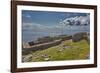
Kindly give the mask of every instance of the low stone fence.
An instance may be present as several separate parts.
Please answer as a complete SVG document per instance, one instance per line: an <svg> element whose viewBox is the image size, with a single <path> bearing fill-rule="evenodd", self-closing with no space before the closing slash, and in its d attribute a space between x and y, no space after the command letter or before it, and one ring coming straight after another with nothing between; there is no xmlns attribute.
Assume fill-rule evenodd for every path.
<svg viewBox="0 0 100 73"><path fill-rule="evenodd" d="M72 39L72 36L69 36L61 38L62 40L63 41L64 41Z"/></svg>
<svg viewBox="0 0 100 73"><path fill-rule="evenodd" d="M42 39L42 43L35 44L34 42L29 43L31 44L27 43L24 45L23 44L22 54L27 54L31 52L32 51L41 50L46 49L50 47L52 47L58 45L63 41L72 39L73 42L75 42L79 41L83 39L87 40L89 44L89 39L87 33L85 32L81 32L83 33L79 33L72 35L74 36L68 36L57 39L52 41L50 40L47 39L49 38L44 39L45 41L45 43ZM44 42L44 43L43 44L43 42Z"/></svg>
<svg viewBox="0 0 100 73"><path fill-rule="evenodd" d="M24 47L22 50L22 54L24 55L29 53L33 51L46 49L50 47L52 47L60 44L62 41L60 38L59 40L55 40L51 42L40 44L35 45L31 46Z"/></svg>

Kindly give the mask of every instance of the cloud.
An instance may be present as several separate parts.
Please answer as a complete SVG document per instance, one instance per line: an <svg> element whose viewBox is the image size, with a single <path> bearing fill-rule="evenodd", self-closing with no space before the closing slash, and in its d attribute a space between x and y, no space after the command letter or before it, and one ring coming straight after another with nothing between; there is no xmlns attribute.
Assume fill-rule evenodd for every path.
<svg viewBox="0 0 100 73"><path fill-rule="evenodd" d="M22 29L25 30L29 31L32 30L43 29L45 27L43 25L35 23L22 23Z"/></svg>
<svg viewBox="0 0 100 73"><path fill-rule="evenodd" d="M22 30L25 31L35 31L33 32L37 31L35 32L41 32L52 31L53 30L54 32L54 29L59 29L55 26L48 26L41 24L35 23L31 22L33 23L22 23Z"/></svg>
<svg viewBox="0 0 100 73"><path fill-rule="evenodd" d="M83 26L91 24L90 23L90 16L88 15L86 16L77 16L69 18L67 18L60 22L60 25L65 26L70 25L73 26L71 25L76 26L74 25L78 26L80 25Z"/></svg>
<svg viewBox="0 0 100 73"><path fill-rule="evenodd" d="M31 15L29 14L23 14L23 17L30 18L31 18Z"/></svg>
<svg viewBox="0 0 100 73"><path fill-rule="evenodd" d="M26 15L27 18L31 18L31 16L30 15Z"/></svg>
<svg viewBox="0 0 100 73"><path fill-rule="evenodd" d="M27 31L36 32L59 32L63 29L67 31L68 30L89 30L90 29L89 24L90 26L90 16L88 15L86 16L78 16L67 18L59 22L58 24L54 25L53 24L48 26L48 25L41 24L35 23L31 22L33 23L24 23L23 21L22 26L22 30L26 31L27 33Z"/></svg>

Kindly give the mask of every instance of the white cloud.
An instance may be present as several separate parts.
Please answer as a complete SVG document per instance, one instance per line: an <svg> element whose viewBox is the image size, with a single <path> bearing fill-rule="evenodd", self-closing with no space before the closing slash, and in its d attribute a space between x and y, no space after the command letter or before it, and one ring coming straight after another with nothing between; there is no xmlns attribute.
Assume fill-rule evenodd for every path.
<svg viewBox="0 0 100 73"><path fill-rule="evenodd" d="M31 18L31 15L29 14L22 14L23 17L27 18Z"/></svg>
<svg viewBox="0 0 100 73"><path fill-rule="evenodd" d="M26 16L24 17L31 18L31 15L27 14L28 15L24 15Z"/></svg>
<svg viewBox="0 0 100 73"><path fill-rule="evenodd" d="M42 28L45 26L35 23L22 23L22 28L26 30L32 30Z"/></svg>
<svg viewBox="0 0 100 73"><path fill-rule="evenodd" d="M90 20L90 16L88 15L86 16L77 16L69 18L67 18L59 23L61 24L59 25L87 25L85 24L89 25Z"/></svg>
<svg viewBox="0 0 100 73"><path fill-rule="evenodd" d="M77 16L69 18L67 18L64 20L62 20L59 24L53 25L52 23L52 27L50 24L49 26L47 25L35 23L23 23L22 25L22 29L28 31L41 32L59 32L63 29L67 31L68 30L89 30L90 29L89 25L90 19L89 20L89 15L85 16ZM73 26L71 26L69 25L71 21L72 25L73 23ZM88 24L86 26L82 26L85 24ZM79 26L78 24L77 26L78 22L80 22ZM68 21L69 19L70 21L69 23Z"/></svg>

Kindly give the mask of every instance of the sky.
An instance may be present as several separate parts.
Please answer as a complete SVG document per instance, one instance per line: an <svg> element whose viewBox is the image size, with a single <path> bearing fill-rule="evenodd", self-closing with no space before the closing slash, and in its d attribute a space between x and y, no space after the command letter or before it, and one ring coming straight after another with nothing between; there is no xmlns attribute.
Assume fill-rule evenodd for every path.
<svg viewBox="0 0 100 73"><path fill-rule="evenodd" d="M65 12L57 12L43 11L33 11L27 10L23 10L22 13L22 22L25 23L35 23L43 25L51 26L59 24L59 22L67 18L78 16L87 16L87 13L79 13Z"/></svg>
<svg viewBox="0 0 100 73"><path fill-rule="evenodd" d="M69 12L59 12L43 11L36 11L26 10L22 10L22 32L23 30L22 35L22 37L24 41L29 41L39 38L39 37L48 36L55 35L53 36L57 35L68 34L72 34L82 31L82 32L84 31L88 31L89 33L90 27L90 15L89 13L85 13ZM63 30L63 34L62 32Z"/></svg>

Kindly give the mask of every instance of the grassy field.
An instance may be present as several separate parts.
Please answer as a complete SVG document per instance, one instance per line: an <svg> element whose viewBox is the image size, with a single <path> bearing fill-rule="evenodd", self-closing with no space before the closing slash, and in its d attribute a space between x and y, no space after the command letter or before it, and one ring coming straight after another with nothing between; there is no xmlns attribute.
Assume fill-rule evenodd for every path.
<svg viewBox="0 0 100 73"><path fill-rule="evenodd" d="M34 52L30 52L32 53L24 57L31 56L30 58L26 58L29 60L25 61L25 60L22 62L33 62L48 61L52 61L67 60L78 60L87 59L89 54L90 49L89 45L86 40L82 40L78 42L72 42L71 40L68 40L64 41L60 44L56 46L48 48L44 50L39 50Z"/></svg>

